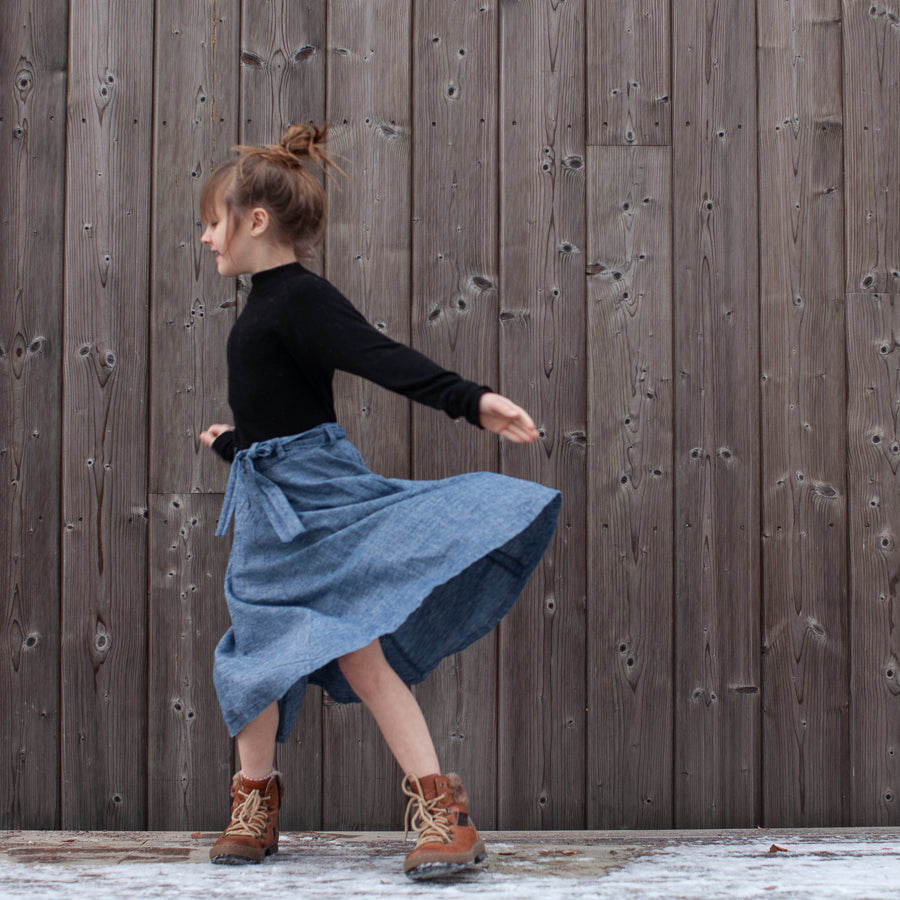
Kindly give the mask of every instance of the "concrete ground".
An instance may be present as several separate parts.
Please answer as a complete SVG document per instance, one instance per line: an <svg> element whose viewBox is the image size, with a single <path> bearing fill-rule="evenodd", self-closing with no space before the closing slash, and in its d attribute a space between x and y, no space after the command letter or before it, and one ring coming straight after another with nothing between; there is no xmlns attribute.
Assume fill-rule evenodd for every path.
<svg viewBox="0 0 900 900"><path fill-rule="evenodd" d="M642 832L500 832L484 834L491 855L482 872L444 882L411 882L402 874L403 834L391 833L292 833L282 835L280 852L262 865L239 867L211 866L206 852L216 835L195 833L0 832L0 897L57 898L175 898L333 898L343 900L366 897L456 900L463 897L619 900L678 900L682 898L755 898L894 900L900 895L900 829L787 830Z"/></svg>

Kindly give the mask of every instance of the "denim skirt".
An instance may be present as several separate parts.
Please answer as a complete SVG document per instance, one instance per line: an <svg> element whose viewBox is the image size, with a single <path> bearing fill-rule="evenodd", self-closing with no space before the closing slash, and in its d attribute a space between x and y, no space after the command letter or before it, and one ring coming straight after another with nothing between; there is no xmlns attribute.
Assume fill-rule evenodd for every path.
<svg viewBox="0 0 900 900"><path fill-rule="evenodd" d="M462 650L492 629L514 603L548 545L556 526L561 500L558 492L533 483L484 471L431 481L389 479L370 472L340 426L329 422L298 435L259 442L235 454L217 533L223 535L234 520L234 538L224 584L231 624L215 651L214 681L228 730L233 736L274 701L279 701L278 741L288 741L307 683L319 684L336 702L359 701L339 670L336 659L379 638L387 660L406 684L421 682L444 657Z"/></svg>

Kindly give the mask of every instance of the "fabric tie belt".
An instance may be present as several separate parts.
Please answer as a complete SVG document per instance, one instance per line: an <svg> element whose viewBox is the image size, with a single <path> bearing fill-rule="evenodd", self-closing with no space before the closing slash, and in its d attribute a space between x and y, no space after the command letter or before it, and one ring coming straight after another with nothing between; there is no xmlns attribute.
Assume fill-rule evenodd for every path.
<svg viewBox="0 0 900 900"><path fill-rule="evenodd" d="M265 442L237 452L233 461L217 529L216 536L225 536L232 520L239 496L244 496L251 500L257 499L282 542L289 542L306 530L300 518L290 505L284 493L276 483L259 472L254 464L254 460L271 456L282 456L286 453L280 444Z"/></svg>

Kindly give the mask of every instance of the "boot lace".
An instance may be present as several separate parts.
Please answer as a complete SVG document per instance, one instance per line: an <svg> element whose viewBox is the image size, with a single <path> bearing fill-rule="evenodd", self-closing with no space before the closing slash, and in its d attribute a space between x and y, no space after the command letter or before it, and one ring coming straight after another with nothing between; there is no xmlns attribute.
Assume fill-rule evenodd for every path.
<svg viewBox="0 0 900 900"><path fill-rule="evenodd" d="M452 839L450 830L449 811L440 807L440 802L444 797L443 793L429 800L425 798L421 785L416 777L407 775L403 780L402 787L404 794L410 798L405 813L405 839L408 835L410 830L417 831L417 848L420 844L436 841L446 844L451 843Z"/></svg>
<svg viewBox="0 0 900 900"><path fill-rule="evenodd" d="M264 834L268 823L268 810L262 799L258 789L252 789L249 794L245 794L243 800L233 808L231 821L222 835L234 836L238 835L259 838Z"/></svg>

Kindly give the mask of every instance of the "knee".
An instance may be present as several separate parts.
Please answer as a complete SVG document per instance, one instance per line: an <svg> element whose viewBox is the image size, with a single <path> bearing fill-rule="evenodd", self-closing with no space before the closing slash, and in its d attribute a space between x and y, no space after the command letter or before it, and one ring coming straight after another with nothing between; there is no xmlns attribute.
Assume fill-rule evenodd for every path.
<svg viewBox="0 0 900 900"><path fill-rule="evenodd" d="M367 698L378 695L383 689L385 685L385 678L390 676L392 672L380 652L374 653L367 647L338 658L338 664L341 671L350 686L360 699L365 702Z"/></svg>
<svg viewBox="0 0 900 900"><path fill-rule="evenodd" d="M347 682L360 699L364 699L375 687L376 676L371 667L358 651L338 658L338 665Z"/></svg>

